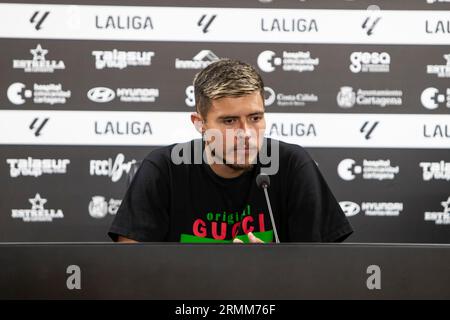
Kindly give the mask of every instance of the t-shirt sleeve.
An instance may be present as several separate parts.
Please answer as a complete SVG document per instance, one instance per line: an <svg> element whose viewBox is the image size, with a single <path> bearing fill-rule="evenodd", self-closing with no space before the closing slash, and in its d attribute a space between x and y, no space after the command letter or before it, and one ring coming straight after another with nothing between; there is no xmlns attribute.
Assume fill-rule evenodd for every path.
<svg viewBox="0 0 450 320"><path fill-rule="evenodd" d="M288 228L290 241L297 242L343 242L353 231L351 226L316 164L313 160L309 160L301 165L294 167L291 173L290 183L288 186L288 209L289 215Z"/></svg>
<svg viewBox="0 0 450 320"><path fill-rule="evenodd" d="M165 241L168 230L168 215L169 193L167 177L162 172L152 161L145 159L140 166L127 190L108 233L112 240L116 242L119 235L141 242L150 242Z"/></svg>

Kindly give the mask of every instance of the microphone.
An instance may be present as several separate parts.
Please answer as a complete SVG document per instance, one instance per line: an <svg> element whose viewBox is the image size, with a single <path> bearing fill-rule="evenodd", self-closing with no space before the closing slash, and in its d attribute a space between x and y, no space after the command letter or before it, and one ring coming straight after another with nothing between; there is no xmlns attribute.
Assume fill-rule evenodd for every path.
<svg viewBox="0 0 450 320"><path fill-rule="evenodd" d="M270 201L268 194L267 189L270 185L270 178L267 174L263 173L260 173L256 178L256 183L258 187L263 188L267 204L269 210L269 214L271 219L272 226L274 233L276 243L280 243L272 211Z"/></svg>

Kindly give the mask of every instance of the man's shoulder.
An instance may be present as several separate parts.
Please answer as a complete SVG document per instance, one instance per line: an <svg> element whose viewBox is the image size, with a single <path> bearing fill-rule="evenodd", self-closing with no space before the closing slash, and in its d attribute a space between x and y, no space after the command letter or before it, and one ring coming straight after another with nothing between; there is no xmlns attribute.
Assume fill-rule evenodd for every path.
<svg viewBox="0 0 450 320"><path fill-rule="evenodd" d="M175 144L170 145L157 147L153 149L148 153L144 159L144 161L148 161L152 162L159 163L162 161L166 161L167 158L171 159L170 158L171 151L174 145Z"/></svg>
<svg viewBox="0 0 450 320"><path fill-rule="evenodd" d="M201 139L191 140L186 142L178 143L165 146L158 147L149 152L143 161L148 161L157 166L164 165L172 165L177 163L177 159L173 159L179 157L183 157L184 152L192 152L194 145L201 143Z"/></svg>
<svg viewBox="0 0 450 320"><path fill-rule="evenodd" d="M303 147L297 144L293 144L278 140L268 138L267 140L270 146L272 144L271 151L275 145L278 145L280 163L285 164L292 164L296 166L301 166L304 164L312 161L311 157L307 150Z"/></svg>

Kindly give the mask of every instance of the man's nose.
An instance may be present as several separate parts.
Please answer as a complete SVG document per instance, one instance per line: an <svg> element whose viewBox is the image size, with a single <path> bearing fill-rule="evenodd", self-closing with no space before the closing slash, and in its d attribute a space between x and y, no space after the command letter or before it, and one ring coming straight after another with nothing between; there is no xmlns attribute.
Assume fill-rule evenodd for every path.
<svg viewBox="0 0 450 320"><path fill-rule="evenodd" d="M239 122L240 125L238 129L238 135L243 138L250 138L252 135L252 128L246 120L244 120Z"/></svg>

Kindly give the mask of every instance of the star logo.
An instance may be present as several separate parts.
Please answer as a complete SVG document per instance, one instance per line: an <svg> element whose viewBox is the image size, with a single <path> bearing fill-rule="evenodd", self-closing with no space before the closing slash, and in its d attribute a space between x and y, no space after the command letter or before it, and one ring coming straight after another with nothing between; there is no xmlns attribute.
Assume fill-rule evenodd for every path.
<svg viewBox="0 0 450 320"><path fill-rule="evenodd" d="M441 204L444 208L443 212L446 213L450 213L450 197L446 200L448 201L441 202Z"/></svg>
<svg viewBox="0 0 450 320"><path fill-rule="evenodd" d="M43 61L45 60L45 56L48 52L48 50L42 48L40 44L39 43L35 49L31 49L30 51L33 56L33 60L38 61Z"/></svg>
<svg viewBox="0 0 450 320"><path fill-rule="evenodd" d="M47 201L47 199L43 198L42 199L38 192L34 198L30 198L29 200L32 205L32 210L44 210L44 205Z"/></svg>

